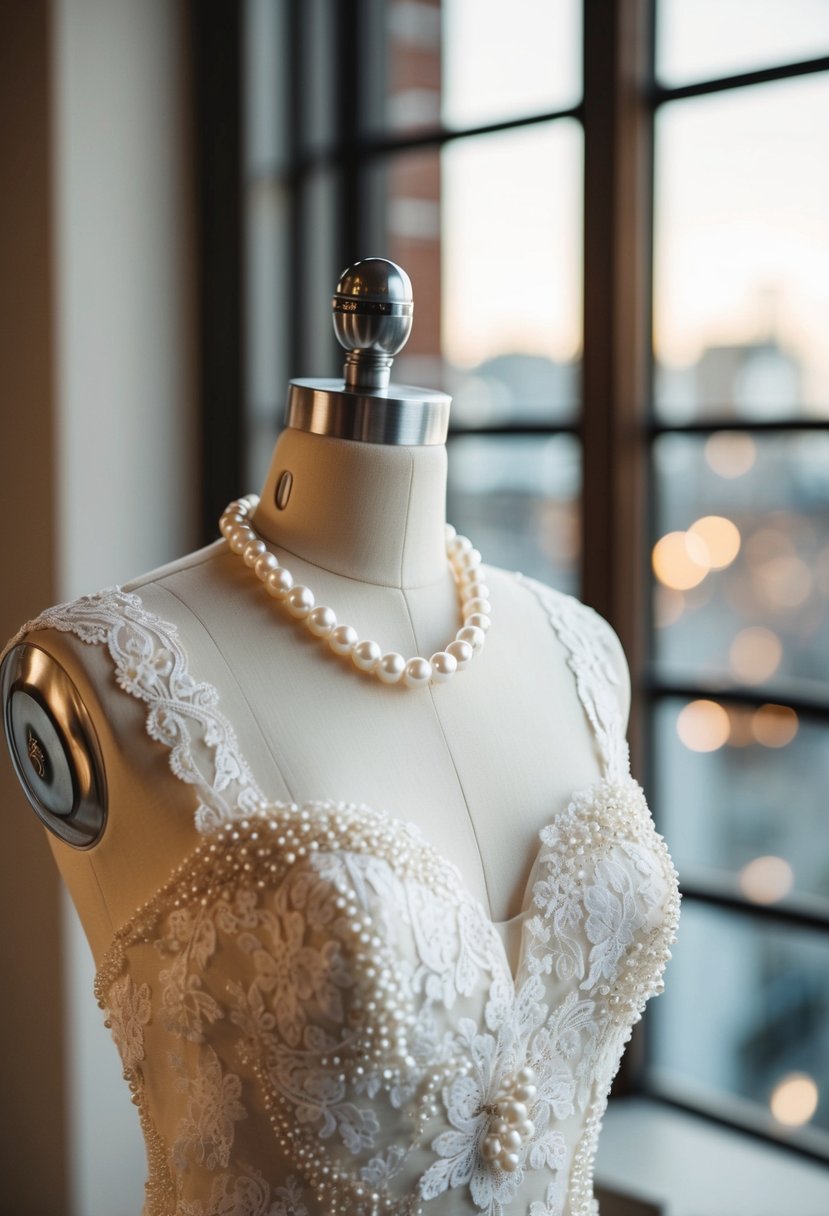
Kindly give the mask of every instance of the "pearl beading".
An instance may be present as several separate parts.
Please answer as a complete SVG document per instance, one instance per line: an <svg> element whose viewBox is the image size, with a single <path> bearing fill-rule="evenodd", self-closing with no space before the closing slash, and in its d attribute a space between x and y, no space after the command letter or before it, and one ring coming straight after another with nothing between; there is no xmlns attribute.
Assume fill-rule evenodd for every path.
<svg viewBox="0 0 829 1216"><path fill-rule="evenodd" d="M451 525L446 525L446 553L456 582L463 623L452 641L428 659L418 655L408 659L396 651L385 652L375 640L360 638L353 626L339 623L333 608L316 604L315 594L307 585L295 583L292 574L267 547L249 520L259 501L256 495L248 495L230 503L220 518L219 527L231 550L240 556L264 585L269 595L282 604L291 616L303 622L312 635L327 642L332 652L352 663L354 667L388 685L400 684L411 689L448 682L457 671L464 669L483 648L491 623L489 589L480 579L481 554L465 536L459 535Z"/></svg>
<svg viewBox="0 0 829 1216"><path fill-rule="evenodd" d="M162 889L118 931L95 977L95 996L111 1028L108 1000L114 984L127 968L127 951L134 946L156 944L159 925L170 912L194 906L206 910L219 901L230 899L234 890L252 887L261 892L274 887L314 853L345 848L385 859L397 875L413 878L453 905L464 897L460 872L422 837L418 829L361 804L312 802L268 805L235 822L223 824L182 862ZM350 1037L323 1059L338 1069L337 1080L352 1084L373 1067L386 1091L415 1075L417 1093L412 1105L411 1150L422 1141L430 1122L439 1114L438 1095L451 1080L469 1068L466 1060L418 1067L409 1040L416 1026L410 995L400 986L393 960L344 886L338 904L341 938L352 946L352 966L360 970L366 998L354 1006L359 1017ZM279 1150L292 1161L326 1213L354 1216L418 1216L424 1210L419 1194L394 1195L386 1185L372 1186L329 1160L315 1131L299 1122L275 1084L266 1059L248 1055ZM147 1216L166 1216L173 1211L175 1188L168 1155L150 1113L140 1063L123 1070L133 1103L137 1106L148 1149Z"/></svg>
<svg viewBox="0 0 829 1216"><path fill-rule="evenodd" d="M540 833L544 847L538 861L548 877L544 897L534 897L535 906L576 905L584 908L586 887L598 861L609 859L615 850L640 846L648 851L658 867L664 900L653 923L637 926L641 939L632 943L623 968L612 982L596 982L595 995L606 1002L612 1023L630 1028L640 1020L648 999L664 990L662 974L672 956L670 948L676 941L680 910L679 877L662 834L655 830L642 786L630 774L622 781L604 779L594 786L575 793L565 812Z"/></svg>

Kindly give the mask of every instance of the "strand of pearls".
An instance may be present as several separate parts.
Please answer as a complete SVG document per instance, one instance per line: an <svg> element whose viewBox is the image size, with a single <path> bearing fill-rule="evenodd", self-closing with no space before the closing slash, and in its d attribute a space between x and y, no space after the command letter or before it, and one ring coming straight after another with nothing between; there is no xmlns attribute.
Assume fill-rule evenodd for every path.
<svg viewBox="0 0 829 1216"><path fill-rule="evenodd" d="M333 653L353 662L355 667L389 685L399 683L412 688L447 682L459 670L465 668L482 649L490 626L489 589L480 580L481 554L466 537L459 535L451 525L446 525L446 544L447 558L456 581L463 622L452 641L428 659L418 656L408 659L396 652L384 652L378 643L369 639L362 639L351 625L339 623L332 607L317 605L313 591L305 584L296 584L290 572L268 549L251 524L250 519L259 501L258 496L250 495L231 502L220 518L219 527L231 550L242 558L264 585L269 595L284 605L290 615L303 622L311 634L326 641Z"/></svg>

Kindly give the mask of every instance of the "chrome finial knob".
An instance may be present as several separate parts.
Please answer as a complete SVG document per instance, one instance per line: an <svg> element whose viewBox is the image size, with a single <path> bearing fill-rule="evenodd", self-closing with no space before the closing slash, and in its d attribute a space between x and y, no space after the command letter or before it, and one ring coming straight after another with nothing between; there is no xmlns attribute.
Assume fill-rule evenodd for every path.
<svg viewBox="0 0 829 1216"><path fill-rule="evenodd" d="M367 258L355 263L343 272L338 282L332 302L334 328L338 341L347 352L344 370L346 388L352 390L374 390L388 388L393 357L403 348L410 334L413 320L413 297L411 281L405 271L392 261L381 258Z"/></svg>

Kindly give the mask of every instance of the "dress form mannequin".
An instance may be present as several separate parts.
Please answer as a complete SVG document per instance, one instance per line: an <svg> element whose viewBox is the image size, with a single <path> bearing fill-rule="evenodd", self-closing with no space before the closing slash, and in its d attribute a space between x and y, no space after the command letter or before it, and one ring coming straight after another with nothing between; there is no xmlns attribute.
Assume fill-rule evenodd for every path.
<svg viewBox="0 0 829 1216"><path fill-rule="evenodd" d="M6 722L15 763L33 806L56 834L50 840L98 963L97 989L141 1115L150 1164L146 1216L359 1216L525 1212L547 1216L594 1216L592 1161L607 1092L631 1026L658 985L676 919L675 873L627 765L628 672L618 639L605 621L575 600L505 571L483 566L493 620L483 649L448 681L416 688L385 684L341 658L269 596L255 571L224 539L118 589L48 611L9 644L2 669ZM387 384L391 357L406 338L406 275L373 258L346 273L335 301L349 353L344 382L292 383L287 418L251 522L270 553L343 622L405 657L445 651L459 626L458 594L445 547L446 397Z"/></svg>
<svg viewBox="0 0 829 1216"><path fill-rule="evenodd" d="M485 568L497 628L489 635L485 653L445 686L422 691L387 687L346 667L267 597L251 572L220 542L128 584L149 607L179 627L195 670L215 684L239 732L248 713L258 725L256 744L246 752L273 797L298 800L335 796L389 808L416 822L456 865L497 922L506 922L519 911L538 830L573 789L587 784L596 774L596 754L562 652L536 599L501 571ZM346 439L310 430L342 430L346 424L303 417L310 382L299 381L288 425L279 436L253 524L299 582L311 585L318 599L388 650L428 656L444 647L458 627L458 600L445 549L446 453L446 398L419 390L398 390L396 400L431 406L431 443L406 443L405 424L390 433L383 390L367 390L368 415L385 443ZM28 634L27 642L62 668L78 691L99 739L108 791L109 822L93 850L76 850L49 839L98 961L113 932L161 881L193 841L189 814L171 810L167 788L158 803L136 770L164 772L149 740L140 742L134 762L127 764L118 738L122 730L140 740L140 708L117 695L106 656L52 630ZM613 635L620 707L626 721L630 681L623 651ZM277 488L286 470L293 476L286 506L276 507ZM367 374L387 381L390 356ZM399 349L401 332L384 335L385 348Z"/></svg>

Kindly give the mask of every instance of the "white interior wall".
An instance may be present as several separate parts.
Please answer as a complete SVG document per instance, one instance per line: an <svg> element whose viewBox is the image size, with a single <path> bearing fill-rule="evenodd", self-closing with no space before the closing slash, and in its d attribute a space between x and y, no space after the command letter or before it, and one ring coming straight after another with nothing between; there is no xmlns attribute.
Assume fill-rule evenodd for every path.
<svg viewBox="0 0 829 1216"><path fill-rule="evenodd" d="M59 592L66 599L127 579L193 547L194 496L191 211L184 5L177 0L53 0L57 332ZM69 1115L73 1216L135 1216L143 1204L144 1157L137 1116L122 1078L120 1065L92 994L93 965L83 934L67 899L65 923L70 1108Z"/></svg>

